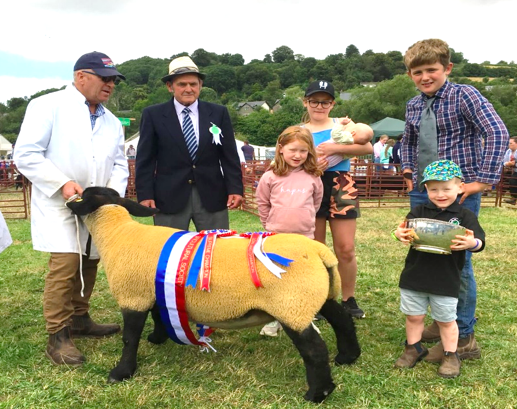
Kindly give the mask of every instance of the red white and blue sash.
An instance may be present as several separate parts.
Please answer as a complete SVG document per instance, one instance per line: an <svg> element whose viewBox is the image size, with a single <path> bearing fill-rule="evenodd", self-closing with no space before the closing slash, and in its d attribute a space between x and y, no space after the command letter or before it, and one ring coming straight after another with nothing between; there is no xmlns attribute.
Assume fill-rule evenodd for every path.
<svg viewBox="0 0 517 409"><path fill-rule="evenodd" d="M189 256L186 252L194 250L188 246L198 234L182 231L173 234L168 240L162 250L158 263L155 283L157 304L159 308L161 318L166 328L169 337L178 344L189 345L198 345L207 350L207 346L215 351L210 344L209 333L210 329L206 326L198 325L198 333L201 338L197 339L189 326L185 303L185 295L184 293L186 274L188 270L188 263L186 270L182 261Z"/></svg>
<svg viewBox="0 0 517 409"><path fill-rule="evenodd" d="M235 231L224 230L211 230L198 233L185 231L175 232L166 242L161 252L158 263L155 281L156 301L159 308L161 318L170 338L178 344L187 345L199 345L203 350L214 349L210 344L211 340L207 337L213 330L200 324L196 325L199 339L196 338L189 325L185 302L185 287L191 285L194 289L198 281L202 282L200 290L210 291L211 261L217 237L234 237ZM279 278L286 271L273 263L273 261L286 267L293 261L273 253L264 253L263 246L266 237L275 233L257 232L259 233L244 233L239 236L250 238L247 253L248 266L254 285L258 288L262 287L255 261L255 256L272 273Z"/></svg>

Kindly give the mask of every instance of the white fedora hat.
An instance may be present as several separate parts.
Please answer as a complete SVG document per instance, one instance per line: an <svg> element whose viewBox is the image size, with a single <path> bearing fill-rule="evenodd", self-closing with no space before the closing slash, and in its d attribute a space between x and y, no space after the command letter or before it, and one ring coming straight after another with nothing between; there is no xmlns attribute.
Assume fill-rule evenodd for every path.
<svg viewBox="0 0 517 409"><path fill-rule="evenodd" d="M162 80L164 83L168 82L172 80L174 76L185 74L197 74L202 81L205 77L205 74L201 74L197 66L190 57L186 56L182 56L174 59L170 62L169 67L169 74L163 77Z"/></svg>

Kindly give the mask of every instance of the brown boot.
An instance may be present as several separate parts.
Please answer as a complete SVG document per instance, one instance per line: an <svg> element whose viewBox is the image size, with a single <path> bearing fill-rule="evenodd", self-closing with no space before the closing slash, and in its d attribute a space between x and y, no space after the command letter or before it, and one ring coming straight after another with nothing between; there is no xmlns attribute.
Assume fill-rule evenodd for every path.
<svg viewBox="0 0 517 409"><path fill-rule="evenodd" d="M90 317L88 313L80 316L78 315L73 315L72 318L71 334L73 338L100 338L110 336L119 332L120 332L121 328L118 324L96 324Z"/></svg>
<svg viewBox="0 0 517 409"><path fill-rule="evenodd" d="M403 354L397 359L394 365L395 368L413 368L417 362L423 359L428 353L427 347L422 346L420 342L410 345L408 345L406 340L405 347Z"/></svg>
<svg viewBox="0 0 517 409"><path fill-rule="evenodd" d="M480 348L475 340L474 333L472 333L466 338L459 338L458 343L457 351L458 355L461 360L468 359L478 359L481 357L481 353ZM439 342L429 350L429 353L425 359L425 361L434 363L438 363L442 362L444 351L442 343Z"/></svg>
<svg viewBox="0 0 517 409"><path fill-rule="evenodd" d="M436 363L441 363L443 359L444 353L443 345L440 341L430 349L428 354L425 358L426 363L427 362Z"/></svg>
<svg viewBox="0 0 517 409"><path fill-rule="evenodd" d="M50 334L46 351L46 355L54 365L60 365L64 364L72 366L78 366L85 362L85 357L76 347L71 338L70 333L70 327L65 327L54 334Z"/></svg>
<svg viewBox="0 0 517 409"><path fill-rule="evenodd" d="M461 362L459 356L457 352L451 352L447 351L443 353L443 358L441 364L438 370L438 375L444 378L454 378L460 375Z"/></svg>
<svg viewBox="0 0 517 409"><path fill-rule="evenodd" d="M480 348L477 343L473 332L465 338L459 338L458 343L457 352L461 360L468 359L478 359L481 357L481 353Z"/></svg>
<svg viewBox="0 0 517 409"><path fill-rule="evenodd" d="M424 330L422 334L422 342L426 342L430 343L440 341L441 337L440 336L439 327L436 321L433 321L433 323L424 328Z"/></svg>

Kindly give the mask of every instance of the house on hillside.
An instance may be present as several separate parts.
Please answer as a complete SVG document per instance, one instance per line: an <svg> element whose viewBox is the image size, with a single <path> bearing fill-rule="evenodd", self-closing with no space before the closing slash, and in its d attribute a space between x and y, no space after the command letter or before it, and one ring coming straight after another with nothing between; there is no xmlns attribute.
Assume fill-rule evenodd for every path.
<svg viewBox="0 0 517 409"><path fill-rule="evenodd" d="M278 99L273 106L271 110L272 110L273 114L274 113L278 112L281 108L280 99Z"/></svg>
<svg viewBox="0 0 517 409"><path fill-rule="evenodd" d="M376 82L360 82L360 85L364 87L372 88L377 86L378 83Z"/></svg>
<svg viewBox="0 0 517 409"><path fill-rule="evenodd" d="M351 100L352 96L352 93L348 92L340 92L339 96L341 100L346 101L347 101Z"/></svg>
<svg viewBox="0 0 517 409"><path fill-rule="evenodd" d="M270 108L268 104L264 101L252 101L248 102L242 102L237 105L237 110L239 115L246 116L259 109L264 109L268 111L269 113L270 109Z"/></svg>

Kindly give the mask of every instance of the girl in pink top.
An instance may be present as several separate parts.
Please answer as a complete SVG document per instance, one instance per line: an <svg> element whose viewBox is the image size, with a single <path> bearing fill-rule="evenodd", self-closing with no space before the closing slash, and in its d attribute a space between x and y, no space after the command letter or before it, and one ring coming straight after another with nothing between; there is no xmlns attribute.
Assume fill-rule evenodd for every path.
<svg viewBox="0 0 517 409"><path fill-rule="evenodd" d="M323 185L320 177L322 173L317 164L317 157L311 132L306 128L298 126L290 126L279 136L276 147L275 158L270 168L261 178L256 193L259 214L262 224L267 231L282 233L299 233L314 240L316 213L320 206L323 194ZM275 321L266 325L261 331L261 335L276 336L280 327L279 322Z"/></svg>
<svg viewBox="0 0 517 409"><path fill-rule="evenodd" d="M275 159L270 168L261 178L256 191L259 216L264 227L268 231L283 233L298 233L314 239L316 213L320 206L323 193L323 185L320 177L322 173L317 164L317 157L311 133L308 129L297 126L291 126L284 131L277 140Z"/></svg>

